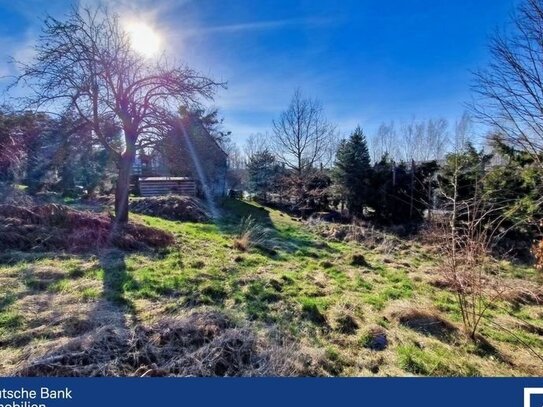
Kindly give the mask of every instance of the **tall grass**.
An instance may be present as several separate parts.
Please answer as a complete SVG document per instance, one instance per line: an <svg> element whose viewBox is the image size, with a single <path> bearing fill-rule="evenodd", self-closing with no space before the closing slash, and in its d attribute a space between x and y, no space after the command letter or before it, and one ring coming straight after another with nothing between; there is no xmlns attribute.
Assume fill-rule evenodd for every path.
<svg viewBox="0 0 543 407"><path fill-rule="evenodd" d="M253 247L264 246L270 237L269 234L269 230L259 223L250 215L241 219L239 226L238 232L234 241L234 247L241 251L246 251Z"/></svg>

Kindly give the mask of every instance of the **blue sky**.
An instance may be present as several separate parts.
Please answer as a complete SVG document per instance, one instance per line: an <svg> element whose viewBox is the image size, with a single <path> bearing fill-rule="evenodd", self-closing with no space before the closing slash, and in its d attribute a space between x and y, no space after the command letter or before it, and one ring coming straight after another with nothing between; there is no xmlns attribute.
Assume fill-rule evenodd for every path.
<svg viewBox="0 0 543 407"><path fill-rule="evenodd" d="M270 130L272 121L287 105L295 88L299 87L306 95L317 98L323 103L327 116L345 136L359 123L370 136L381 122L407 120L413 117L420 119L442 116L452 121L464 111L463 103L470 99L470 71L483 66L488 59L487 40L497 27L503 27L514 8L515 0L273 0L118 0L105 3L123 16L145 20L159 31L168 53L207 74L228 82L228 89L219 93L215 101L225 119L225 127L232 131L236 142L241 144L249 134ZM68 1L0 0L0 76L14 73L14 68L6 63L8 55L23 60L32 57L31 46L39 32L41 21L46 12L60 17L73 2Z"/></svg>

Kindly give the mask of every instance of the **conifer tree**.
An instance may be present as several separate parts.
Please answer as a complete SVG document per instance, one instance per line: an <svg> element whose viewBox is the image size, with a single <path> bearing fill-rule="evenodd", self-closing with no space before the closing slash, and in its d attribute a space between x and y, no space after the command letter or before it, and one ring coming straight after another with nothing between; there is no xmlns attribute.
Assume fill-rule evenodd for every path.
<svg viewBox="0 0 543 407"><path fill-rule="evenodd" d="M364 207L367 202L368 194L368 183L371 173L370 157L366 139L360 127L357 127L348 140L342 141L337 151L335 165L333 173L335 179L347 204L350 214L354 216L362 216Z"/></svg>
<svg viewBox="0 0 543 407"><path fill-rule="evenodd" d="M248 184L249 191L255 193L260 199L267 200L267 195L274 187L281 168L277 162L274 155L269 150L265 149L252 155L249 159L247 166Z"/></svg>

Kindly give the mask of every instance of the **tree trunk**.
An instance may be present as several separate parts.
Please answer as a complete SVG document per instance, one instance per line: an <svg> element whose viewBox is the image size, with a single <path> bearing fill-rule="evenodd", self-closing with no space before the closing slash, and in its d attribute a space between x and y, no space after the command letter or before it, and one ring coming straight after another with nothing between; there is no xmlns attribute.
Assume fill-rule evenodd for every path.
<svg viewBox="0 0 543 407"><path fill-rule="evenodd" d="M128 215L129 211L128 202L130 183L130 178L133 164L135 157L135 146L129 145L121 155L119 165L119 174L116 185L115 196L115 221L118 223L128 223Z"/></svg>

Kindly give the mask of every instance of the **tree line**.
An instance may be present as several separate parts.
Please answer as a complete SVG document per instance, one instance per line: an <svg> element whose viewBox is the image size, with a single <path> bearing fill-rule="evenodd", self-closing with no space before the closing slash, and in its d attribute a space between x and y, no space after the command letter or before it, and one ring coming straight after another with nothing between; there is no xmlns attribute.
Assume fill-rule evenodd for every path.
<svg viewBox="0 0 543 407"><path fill-rule="evenodd" d="M354 129L347 139L341 140L335 125L328 120L321 102L295 91L289 106L273 121L269 135L250 137L243 154L229 140L216 111L206 111L203 105L224 84L202 75L185 65L162 58L149 61L134 51L116 16L103 9L73 9L63 21L47 17L32 61L18 64L20 75L12 86L26 87L28 97L20 101L17 111L3 107L0 112L0 176L4 182L22 178L32 191L43 186L66 193L82 185L89 191L114 189L116 219L121 224L128 220L129 179L136 152L161 142L181 115L192 114L205 123L230 156L230 181L232 185L244 178L248 190L258 198L306 216L314 212L335 210L352 218L370 219L383 224L420 223L435 210L470 209L477 201L482 224L495 226L497 235L516 241L538 236L541 213L541 181L543 145L543 74L540 62L543 58L543 1L523 0L507 31L495 35L490 42L491 63L474 74L473 89L474 99L469 108L472 119L487 125L488 133L483 148L476 148L471 137L471 118L465 114L451 129L445 119L413 120L402 123L383 123L368 140L361 128ZM464 214L460 211L455 222L462 223ZM55 114L44 113L50 108Z"/></svg>

